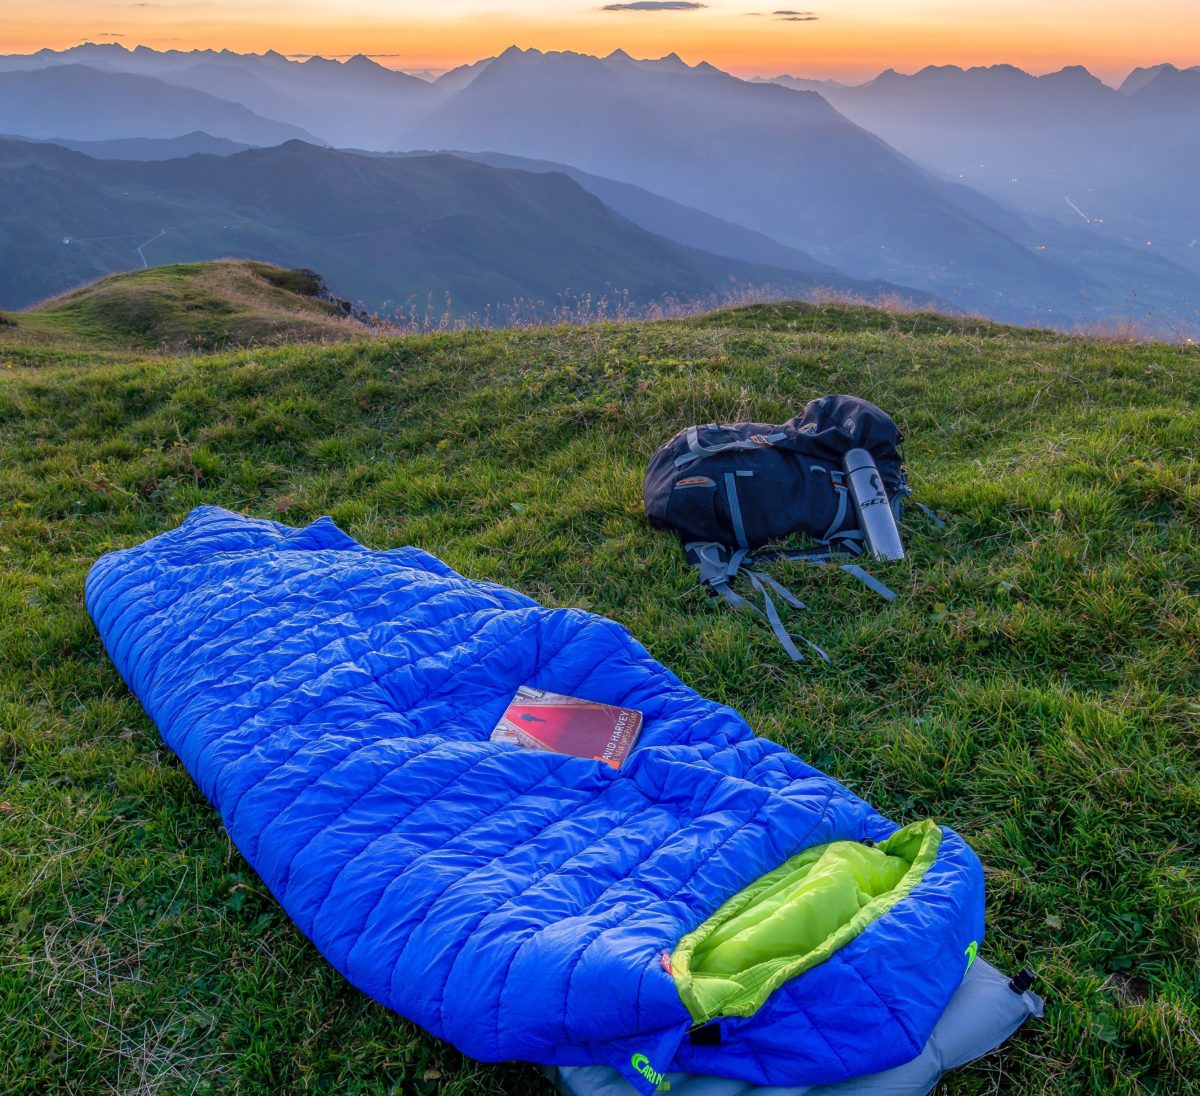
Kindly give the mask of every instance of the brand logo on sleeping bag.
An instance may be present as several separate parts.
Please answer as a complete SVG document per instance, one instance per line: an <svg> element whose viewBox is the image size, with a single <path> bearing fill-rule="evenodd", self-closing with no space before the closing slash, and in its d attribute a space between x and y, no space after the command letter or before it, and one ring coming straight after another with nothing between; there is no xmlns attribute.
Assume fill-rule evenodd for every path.
<svg viewBox="0 0 1200 1096"><path fill-rule="evenodd" d="M973 940L967 947L964 952L967 958L966 972L970 970L976 958L978 949L978 942Z"/></svg>
<svg viewBox="0 0 1200 1096"><path fill-rule="evenodd" d="M649 1082L658 1086L657 1090L661 1092L670 1090L670 1082L665 1080L663 1074L652 1067L646 1055L636 1052L631 1058L632 1068Z"/></svg>

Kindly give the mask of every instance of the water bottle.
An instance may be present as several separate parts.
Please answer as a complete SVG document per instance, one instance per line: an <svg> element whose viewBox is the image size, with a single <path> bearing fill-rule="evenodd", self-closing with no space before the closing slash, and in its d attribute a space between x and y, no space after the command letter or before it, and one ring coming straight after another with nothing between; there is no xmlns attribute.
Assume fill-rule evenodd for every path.
<svg viewBox="0 0 1200 1096"><path fill-rule="evenodd" d="M860 527L872 556L880 560L900 560L904 558L904 551L896 521L876 465L870 453L864 448L855 448L846 453L844 465L852 498L858 511Z"/></svg>

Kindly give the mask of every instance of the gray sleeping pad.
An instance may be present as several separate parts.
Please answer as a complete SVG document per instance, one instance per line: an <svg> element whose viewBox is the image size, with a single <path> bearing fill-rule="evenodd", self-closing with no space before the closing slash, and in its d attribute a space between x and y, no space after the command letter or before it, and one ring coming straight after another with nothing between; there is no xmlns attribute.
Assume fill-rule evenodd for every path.
<svg viewBox="0 0 1200 1096"><path fill-rule="evenodd" d="M667 1074L669 1096L926 1096L945 1072L981 1057L1000 1045L1030 1017L1041 1017L1044 1002L1033 992L1019 993L1010 988L1008 977L980 958L971 967L918 1057L892 1069L827 1085L782 1087L753 1086L740 1081L678 1073ZM635 1089L611 1068L594 1066L550 1067L546 1071L562 1096L635 1096Z"/></svg>

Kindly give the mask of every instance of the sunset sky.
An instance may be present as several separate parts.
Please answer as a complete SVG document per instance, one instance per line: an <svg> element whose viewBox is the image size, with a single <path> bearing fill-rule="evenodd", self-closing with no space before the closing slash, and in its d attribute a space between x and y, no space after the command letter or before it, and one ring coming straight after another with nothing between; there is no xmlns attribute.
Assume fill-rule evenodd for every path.
<svg viewBox="0 0 1200 1096"><path fill-rule="evenodd" d="M210 0L5 0L0 5L0 53L29 52L45 46L60 48L88 40L167 48L225 47L241 51L336 55L363 52L394 68L441 69L496 53L510 44L604 54L619 46L636 56L658 56L675 50L688 62L706 60L742 75L781 73L863 79L890 65L908 71L930 63L983 64L1006 61L1040 73L1078 62L1113 81L1136 65L1170 61L1183 65L1200 64L1200 3L1195 0L1142 0L1138 3L1083 0L811 0L811 9L779 0L758 4L751 0L641 0L606 5L606 0Z"/></svg>

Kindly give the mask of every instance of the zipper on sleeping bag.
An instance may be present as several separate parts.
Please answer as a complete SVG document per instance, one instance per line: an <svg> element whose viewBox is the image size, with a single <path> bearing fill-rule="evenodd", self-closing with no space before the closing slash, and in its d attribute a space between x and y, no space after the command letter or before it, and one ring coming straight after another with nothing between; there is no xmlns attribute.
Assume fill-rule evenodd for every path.
<svg viewBox="0 0 1200 1096"><path fill-rule="evenodd" d="M671 955L669 965L679 996L693 1018L693 1033L721 1017L752 1016L778 987L831 957L889 911L916 887L936 858L942 837L940 827L928 820L909 825L878 844L838 841L804 850L733 896L699 927L682 938Z"/></svg>

